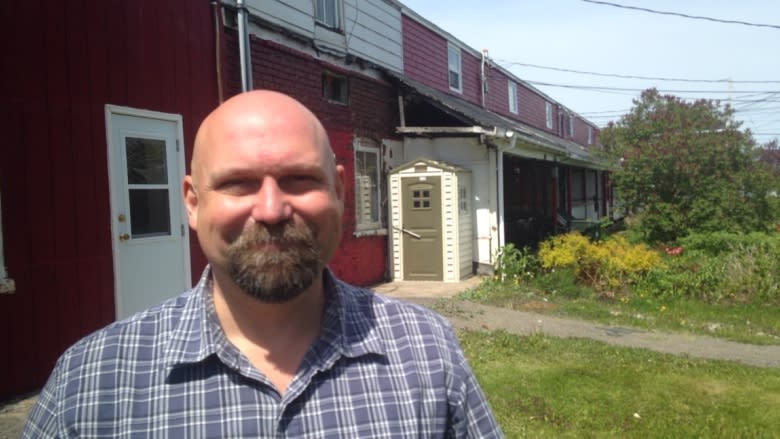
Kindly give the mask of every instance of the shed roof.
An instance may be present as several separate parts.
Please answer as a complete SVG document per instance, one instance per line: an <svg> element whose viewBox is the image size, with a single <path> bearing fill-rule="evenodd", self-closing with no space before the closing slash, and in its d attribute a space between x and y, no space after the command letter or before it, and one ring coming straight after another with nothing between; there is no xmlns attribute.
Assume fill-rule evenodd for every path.
<svg viewBox="0 0 780 439"><path fill-rule="evenodd" d="M394 168L390 171L390 175L391 174L397 173L407 169L412 168L422 162L429 166L441 169L441 170L454 173L471 172L466 169L453 165L443 162L427 158L418 158L398 166Z"/></svg>

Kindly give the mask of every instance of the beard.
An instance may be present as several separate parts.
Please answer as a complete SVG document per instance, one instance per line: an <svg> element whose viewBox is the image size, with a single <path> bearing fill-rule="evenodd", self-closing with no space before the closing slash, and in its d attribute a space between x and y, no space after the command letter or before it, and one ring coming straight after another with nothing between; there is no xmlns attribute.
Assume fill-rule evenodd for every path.
<svg viewBox="0 0 780 439"><path fill-rule="evenodd" d="M229 245L227 253L229 274L240 289L250 296L263 303L284 303L296 298L306 290L320 273L323 262L320 247L313 230L306 224L295 224L287 222L279 225L267 226L260 224L242 233L237 240ZM269 244L273 249L262 249Z"/></svg>

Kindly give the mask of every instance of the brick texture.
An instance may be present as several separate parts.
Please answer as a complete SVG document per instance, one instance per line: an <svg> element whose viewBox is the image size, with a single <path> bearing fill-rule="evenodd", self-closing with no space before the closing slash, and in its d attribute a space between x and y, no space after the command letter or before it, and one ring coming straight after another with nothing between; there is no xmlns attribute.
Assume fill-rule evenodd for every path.
<svg viewBox="0 0 780 439"><path fill-rule="evenodd" d="M331 269L342 279L357 285L368 285L382 282L386 277L387 236L371 236L355 237L354 176L353 140L356 136L374 139L379 146L383 138L398 138L394 133L395 127L399 125L395 91L389 84L345 69L341 66L324 61L273 42L252 37L251 50L254 88L276 90L293 96L313 111L322 122L327 132L338 163L344 166L346 179L345 196L345 209L342 240L340 247L330 264ZM329 102L322 98L321 75L325 70L347 77L349 86L349 99L346 105ZM240 92L240 74L238 70L237 41L234 31L226 34L228 51L234 59L228 59L227 67L228 96Z"/></svg>

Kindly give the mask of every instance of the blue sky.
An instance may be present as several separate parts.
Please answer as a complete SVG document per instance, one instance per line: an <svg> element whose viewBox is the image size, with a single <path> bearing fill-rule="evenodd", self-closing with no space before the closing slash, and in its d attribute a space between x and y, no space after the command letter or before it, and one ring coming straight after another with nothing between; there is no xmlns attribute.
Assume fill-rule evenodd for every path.
<svg viewBox="0 0 780 439"><path fill-rule="evenodd" d="M737 111L735 118L744 122L743 128L750 128L759 143L780 137L780 2L772 0L608 0L609 3L718 19L772 25L776 27L763 27L724 23L658 14L577 0L515 0L468 1L400 0L408 7L475 49L488 49L492 59L526 81L575 86L575 88L533 84L537 88L600 126L628 111L641 90L651 87L685 98L707 98L730 102ZM517 63L587 72L672 79L723 80L719 82L688 82L651 79L631 79L575 73L518 65ZM622 88L630 91L604 90L582 90L580 86ZM767 83L747 83L743 81L775 81Z"/></svg>

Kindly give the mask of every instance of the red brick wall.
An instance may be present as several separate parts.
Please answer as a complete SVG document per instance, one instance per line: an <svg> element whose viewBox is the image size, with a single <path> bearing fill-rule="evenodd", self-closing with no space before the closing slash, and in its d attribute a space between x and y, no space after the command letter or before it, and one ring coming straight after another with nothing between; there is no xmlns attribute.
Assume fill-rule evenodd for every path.
<svg viewBox="0 0 780 439"><path fill-rule="evenodd" d="M385 280L386 274L387 236L355 237L353 138L357 136L373 138L380 145L382 138L397 138L393 131L399 125L397 109L397 95L389 84L345 69L337 64L332 64L273 42L253 37L251 41L251 54L253 69L253 88L258 89L272 89L288 94L299 100L318 116L325 127L338 162L345 167L346 184L344 226L341 246L329 265L336 275L348 282L359 285L371 285ZM347 105L332 103L322 98L321 76L324 69L348 77L349 89L349 101ZM240 74L238 70L237 44L234 31L226 34L229 57L227 67L228 96L238 93L240 89Z"/></svg>

